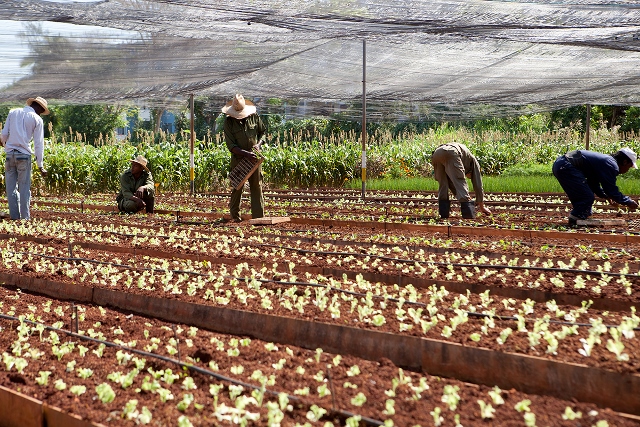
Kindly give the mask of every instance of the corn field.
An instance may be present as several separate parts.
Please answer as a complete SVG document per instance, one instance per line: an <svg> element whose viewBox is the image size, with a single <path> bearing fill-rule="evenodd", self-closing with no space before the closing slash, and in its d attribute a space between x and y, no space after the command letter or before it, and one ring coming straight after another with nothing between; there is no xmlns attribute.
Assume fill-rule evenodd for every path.
<svg viewBox="0 0 640 427"><path fill-rule="evenodd" d="M45 168L50 172L46 179L34 173L34 190L57 194L76 193L117 192L119 185L119 175L129 167L129 160L140 154L147 158L155 181L159 183L161 191L185 191L190 188L189 159L189 134L149 133L137 138L137 144L105 138L90 144L83 140L82 135L71 133L47 139L45 150ZM493 131L477 132L472 130L447 128L420 133L406 133L393 139L390 132L374 132L368 136L367 157L367 178L398 179L431 175L430 155L439 144L455 141L466 144L478 159L485 175L499 175L507 168L519 164L547 164L566 151L584 147L583 136L573 129L542 133L516 133ZM267 185L282 188L317 187L341 187L348 181L360 177L361 142L353 131L327 137L292 131L286 135L267 138L262 151L264 156L263 171ZM230 155L220 134L210 134L195 142L194 151L196 192L225 190ZM601 129L592 132L590 150L611 153L624 146L628 146L636 150L640 149L640 138L636 133L624 134L613 130Z"/></svg>

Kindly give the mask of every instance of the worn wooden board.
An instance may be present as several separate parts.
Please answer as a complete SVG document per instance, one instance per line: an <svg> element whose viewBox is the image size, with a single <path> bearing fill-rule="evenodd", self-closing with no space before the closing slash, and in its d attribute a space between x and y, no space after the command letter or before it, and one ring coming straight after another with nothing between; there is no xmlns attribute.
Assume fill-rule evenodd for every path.
<svg viewBox="0 0 640 427"><path fill-rule="evenodd" d="M84 420L80 417L66 412L56 407L50 406L45 403L43 403L42 407L45 420L46 420L46 427L105 427L104 424L96 423L86 420Z"/></svg>
<svg viewBox="0 0 640 427"><path fill-rule="evenodd" d="M264 218L259 218L248 220L249 224L254 225L271 225L279 223L288 222L291 220L290 217L262 217Z"/></svg>
<svg viewBox="0 0 640 427"><path fill-rule="evenodd" d="M576 223L579 226L626 226L627 224L626 220L622 219L589 219L585 220L577 220Z"/></svg>
<svg viewBox="0 0 640 427"><path fill-rule="evenodd" d="M44 424L42 408L42 402L8 388L0 386L0 427L42 427Z"/></svg>

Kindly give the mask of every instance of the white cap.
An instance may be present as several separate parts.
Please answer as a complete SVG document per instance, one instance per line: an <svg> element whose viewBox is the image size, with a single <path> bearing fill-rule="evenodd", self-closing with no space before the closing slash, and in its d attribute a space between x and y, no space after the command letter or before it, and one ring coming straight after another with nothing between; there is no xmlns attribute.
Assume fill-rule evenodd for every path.
<svg viewBox="0 0 640 427"><path fill-rule="evenodd" d="M620 152L624 153L631 161L633 165L633 168L637 169L638 168L636 163L637 157L636 153L631 149L629 147L625 147L621 149L620 148Z"/></svg>

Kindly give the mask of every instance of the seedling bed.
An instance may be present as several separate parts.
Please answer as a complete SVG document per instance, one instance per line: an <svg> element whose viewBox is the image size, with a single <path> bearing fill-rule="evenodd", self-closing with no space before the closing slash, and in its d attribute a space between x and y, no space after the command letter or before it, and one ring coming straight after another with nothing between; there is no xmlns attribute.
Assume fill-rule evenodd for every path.
<svg viewBox="0 0 640 427"><path fill-rule="evenodd" d="M281 424L342 425L348 421L347 414L359 415L370 423L391 419L395 425L431 425L436 417L447 423L459 422L464 425L484 424L478 400L483 400L485 415L491 414L486 405L492 405L492 425L522 424L526 416L541 425L574 426L576 417L593 424L605 420L609 425L624 426L638 425L635 421L591 405L464 383L400 369L387 360L372 362L350 356L275 344L240 336L217 334L182 324L173 324L92 305L76 306L77 318L73 318L74 308L66 302L0 288L4 303L4 318L0 319L0 343L5 350L4 363L11 368L0 373L0 384L73 413L85 419L109 425L131 426L137 424L162 425L190 425L208 425L222 423L235 412L237 419L252 420L252 425L269 425L269 416L279 416ZM180 361L201 370L183 369L177 364L134 352L132 348ZM63 330L75 328L76 320L81 335L66 334ZM37 324L57 327L55 331L41 328ZM82 336L93 336L94 340L83 340ZM203 370L219 376L204 375Z"/></svg>
<svg viewBox="0 0 640 427"><path fill-rule="evenodd" d="M246 260L255 268L278 263L286 269L295 268L298 273L310 272L341 277L344 273L352 278L361 273L366 280L389 283L408 284L423 288L436 284L444 286L453 291L463 292L467 289L477 293L491 290L495 294L541 301L554 297L563 303L580 305L583 300L595 300L595 307L612 310L627 310L637 302L640 279L628 265L614 269L609 265L597 268L587 263L578 264L575 259L569 264L552 260L539 261L526 259L520 262L519 257L498 260L452 253L441 255L422 252L414 253L398 247L375 250L371 248L340 248L327 244L322 245L297 242L295 247L283 245L277 241L270 243L258 235L253 239L231 235L208 235L199 233L195 236L182 238L165 234L153 234L148 231L124 233L107 232L93 233L71 233L65 224L64 232L56 234L65 238L73 237L67 252L72 252L75 246L111 251L168 258L179 257L215 263L238 263ZM94 244L86 241L99 239L109 244ZM1 237L22 239L20 235L6 234Z"/></svg>

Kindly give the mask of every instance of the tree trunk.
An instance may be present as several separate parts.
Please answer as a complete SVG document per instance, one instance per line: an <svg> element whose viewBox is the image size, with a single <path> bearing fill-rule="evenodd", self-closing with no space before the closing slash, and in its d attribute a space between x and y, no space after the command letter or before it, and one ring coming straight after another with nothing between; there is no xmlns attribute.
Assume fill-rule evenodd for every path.
<svg viewBox="0 0 640 427"><path fill-rule="evenodd" d="M159 132L160 128L162 115L164 111L164 108L156 108L155 111L155 121L154 132L157 133Z"/></svg>

